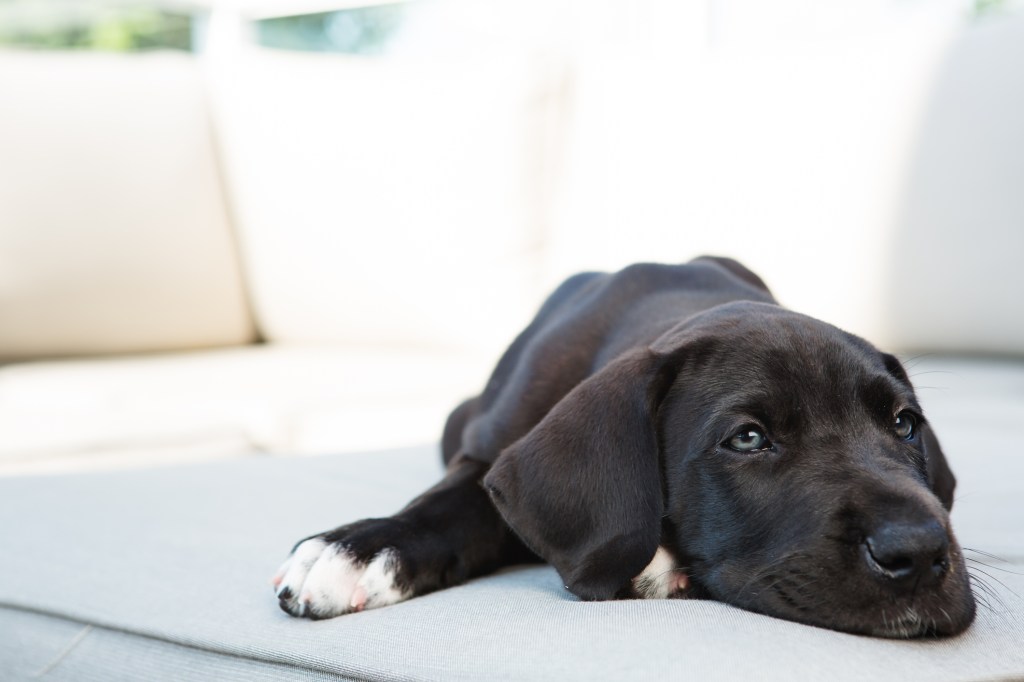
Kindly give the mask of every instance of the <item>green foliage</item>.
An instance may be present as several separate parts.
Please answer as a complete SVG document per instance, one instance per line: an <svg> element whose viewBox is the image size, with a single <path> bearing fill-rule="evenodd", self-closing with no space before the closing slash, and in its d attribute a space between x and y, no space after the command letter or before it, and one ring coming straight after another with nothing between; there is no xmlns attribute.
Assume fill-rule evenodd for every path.
<svg viewBox="0 0 1024 682"><path fill-rule="evenodd" d="M405 17L406 5L401 3L381 5L322 13L270 19L257 22L257 33L260 44L266 47L305 51L336 52L352 54L379 54L385 50L390 40L401 26Z"/></svg>
<svg viewBox="0 0 1024 682"><path fill-rule="evenodd" d="M0 23L0 45L28 48L57 49L85 49L120 52L156 49L192 50L192 17L185 15L144 8L123 8L116 10L100 10L77 16L73 20L42 22L20 25L16 22Z"/></svg>
<svg viewBox="0 0 1024 682"><path fill-rule="evenodd" d="M1013 0L974 0L973 12L975 17L983 17L1003 13L1011 9L1014 3Z"/></svg>

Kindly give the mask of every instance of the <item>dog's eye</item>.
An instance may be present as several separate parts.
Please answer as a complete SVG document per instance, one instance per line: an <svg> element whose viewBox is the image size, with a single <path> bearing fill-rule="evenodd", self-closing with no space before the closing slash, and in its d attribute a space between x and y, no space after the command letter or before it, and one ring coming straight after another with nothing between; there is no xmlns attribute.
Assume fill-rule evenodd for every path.
<svg viewBox="0 0 1024 682"><path fill-rule="evenodd" d="M764 450L771 447L771 443L760 429L752 426L744 426L726 441L726 446L733 450L740 452L752 452Z"/></svg>
<svg viewBox="0 0 1024 682"><path fill-rule="evenodd" d="M893 427L897 436L905 440L912 440L915 434L916 420L914 416L908 412L904 411L897 414L894 420Z"/></svg>

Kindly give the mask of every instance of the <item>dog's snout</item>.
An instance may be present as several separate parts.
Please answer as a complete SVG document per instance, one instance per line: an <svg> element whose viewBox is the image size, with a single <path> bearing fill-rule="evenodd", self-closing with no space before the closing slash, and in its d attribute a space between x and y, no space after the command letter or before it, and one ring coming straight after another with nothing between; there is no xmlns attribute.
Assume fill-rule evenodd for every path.
<svg viewBox="0 0 1024 682"><path fill-rule="evenodd" d="M949 536L941 524L934 520L912 523L901 522L882 525L866 538L864 544L866 561L875 572L890 581L912 587L922 585L941 578L949 568Z"/></svg>

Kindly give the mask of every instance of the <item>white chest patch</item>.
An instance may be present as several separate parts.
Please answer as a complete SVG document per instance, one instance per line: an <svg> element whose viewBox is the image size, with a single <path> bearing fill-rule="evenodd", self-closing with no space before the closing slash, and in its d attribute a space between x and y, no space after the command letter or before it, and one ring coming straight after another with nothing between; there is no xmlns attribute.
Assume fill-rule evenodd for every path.
<svg viewBox="0 0 1024 682"><path fill-rule="evenodd" d="M689 580L685 573L680 569L674 556L663 547L659 546L653 558L640 574L633 579L633 586L639 596L646 599L661 599L679 595L689 586Z"/></svg>

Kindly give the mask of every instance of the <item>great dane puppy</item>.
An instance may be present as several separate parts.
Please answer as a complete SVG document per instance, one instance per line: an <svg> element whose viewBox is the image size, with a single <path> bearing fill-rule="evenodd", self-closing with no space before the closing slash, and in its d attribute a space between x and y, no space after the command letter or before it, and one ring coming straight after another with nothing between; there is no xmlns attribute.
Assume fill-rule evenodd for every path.
<svg viewBox="0 0 1024 682"><path fill-rule="evenodd" d="M326 618L400 602L517 563L542 560L554 565L569 591L584 600L681 597L710 598L776 617L834 629L886 637L957 634L970 625L976 611L962 552L951 530L949 516L955 480L898 359L835 327L780 307L759 278L734 260L704 257L683 265L638 264L613 274L583 273L563 283L503 355L481 395L458 406L449 418L441 440L447 476L392 517L360 520L300 541L273 580L281 608L296 617Z"/></svg>

